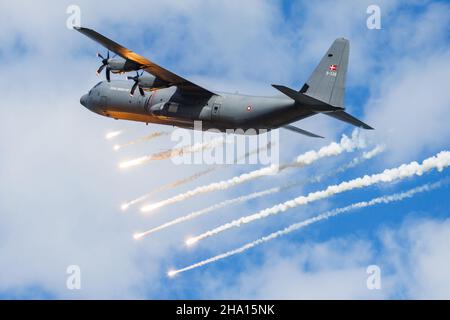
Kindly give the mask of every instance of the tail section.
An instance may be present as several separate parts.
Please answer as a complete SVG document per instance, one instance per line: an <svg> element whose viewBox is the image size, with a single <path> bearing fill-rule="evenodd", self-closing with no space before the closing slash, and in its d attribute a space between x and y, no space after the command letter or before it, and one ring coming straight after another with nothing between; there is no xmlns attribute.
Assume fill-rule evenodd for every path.
<svg viewBox="0 0 450 320"><path fill-rule="evenodd" d="M365 129L373 129L373 128L345 112L344 104L345 86L346 77L348 66L350 45L348 40L343 38L338 38L333 43L300 91L296 91L287 87L278 85L272 86L294 100L300 105L308 108L317 113L323 113L334 118Z"/></svg>
<svg viewBox="0 0 450 320"><path fill-rule="evenodd" d="M349 54L349 40L342 38L340 38L335 40L318 65L300 92L332 106L342 108L344 107L344 101L345 83L348 66Z"/></svg>

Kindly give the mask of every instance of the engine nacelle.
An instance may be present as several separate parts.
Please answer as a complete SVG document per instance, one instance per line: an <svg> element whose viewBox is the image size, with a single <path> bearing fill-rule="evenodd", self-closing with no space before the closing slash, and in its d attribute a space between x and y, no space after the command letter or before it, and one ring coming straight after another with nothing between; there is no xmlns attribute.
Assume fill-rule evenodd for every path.
<svg viewBox="0 0 450 320"><path fill-rule="evenodd" d="M149 74L144 74L146 75L139 76L138 80L139 84L140 87L148 89L160 89L169 87L168 83L154 76Z"/></svg>
<svg viewBox="0 0 450 320"><path fill-rule="evenodd" d="M122 73L139 70L139 65L132 61L118 58L111 58L107 60L108 69L109 68L111 72L116 73Z"/></svg>

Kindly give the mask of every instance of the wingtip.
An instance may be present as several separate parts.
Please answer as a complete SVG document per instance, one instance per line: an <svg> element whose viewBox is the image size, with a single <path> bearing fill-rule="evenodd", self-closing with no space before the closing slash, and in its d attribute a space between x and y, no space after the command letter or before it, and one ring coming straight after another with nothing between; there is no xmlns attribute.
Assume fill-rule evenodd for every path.
<svg viewBox="0 0 450 320"><path fill-rule="evenodd" d="M340 38L336 38L335 41L339 42L348 43L350 42L349 39L348 39L344 37L338 37Z"/></svg>
<svg viewBox="0 0 450 320"><path fill-rule="evenodd" d="M75 26L72 28L78 31L84 33L82 32L89 31L94 31L93 29L81 26Z"/></svg>

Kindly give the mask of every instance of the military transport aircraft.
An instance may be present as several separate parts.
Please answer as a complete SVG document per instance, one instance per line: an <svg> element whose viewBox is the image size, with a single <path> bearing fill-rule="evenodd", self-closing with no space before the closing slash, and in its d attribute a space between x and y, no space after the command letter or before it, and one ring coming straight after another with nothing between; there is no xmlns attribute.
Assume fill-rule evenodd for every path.
<svg viewBox="0 0 450 320"><path fill-rule="evenodd" d="M322 137L291 125L294 122L321 113L365 129L374 129L345 112L344 103L345 83L349 54L349 41L343 38L336 39L308 80L299 91L280 85L271 85L284 95L269 97L263 97L224 93L211 91L167 70L151 61L111 40L91 29L79 27L75 29L108 49L106 58L98 54L102 61L98 74L105 68L107 81L98 83L85 95L81 97L80 103L91 111L111 118L169 125L185 128L194 129L194 121L202 121L202 130L215 129L222 131L233 129L254 129L258 131L262 129L270 130L281 127L311 137ZM110 80L110 72L115 73L136 72L136 75L125 80ZM109 57L109 50L122 58ZM136 88L140 93L135 95ZM143 71L149 73L144 76Z"/></svg>

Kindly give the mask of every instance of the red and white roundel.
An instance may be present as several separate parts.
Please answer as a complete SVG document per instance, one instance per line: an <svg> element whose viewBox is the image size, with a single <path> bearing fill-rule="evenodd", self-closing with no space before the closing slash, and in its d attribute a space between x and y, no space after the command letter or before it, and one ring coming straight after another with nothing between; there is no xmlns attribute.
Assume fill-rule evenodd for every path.
<svg viewBox="0 0 450 320"><path fill-rule="evenodd" d="M337 65L333 65L335 64L331 65L330 64L329 69L331 71L337 71Z"/></svg>
<svg viewBox="0 0 450 320"><path fill-rule="evenodd" d="M246 110L247 108L247 111L251 112L249 111L252 111L252 106L248 105L250 106L247 106Z"/></svg>

